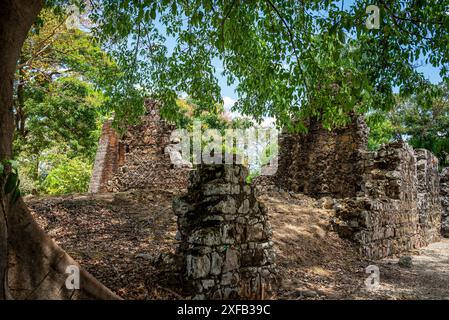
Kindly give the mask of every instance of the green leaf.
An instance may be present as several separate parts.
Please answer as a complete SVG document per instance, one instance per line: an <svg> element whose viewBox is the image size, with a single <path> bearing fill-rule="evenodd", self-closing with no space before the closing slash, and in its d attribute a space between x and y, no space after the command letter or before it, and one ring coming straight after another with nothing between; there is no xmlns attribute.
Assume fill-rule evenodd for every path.
<svg viewBox="0 0 449 320"><path fill-rule="evenodd" d="M10 173L7 178L7 180L5 186L5 194L9 194L10 193L16 188L18 180L18 174L16 173Z"/></svg>
<svg viewBox="0 0 449 320"><path fill-rule="evenodd" d="M11 168L17 170L18 168L18 162L14 160L9 160L9 165L10 163Z"/></svg>
<svg viewBox="0 0 449 320"><path fill-rule="evenodd" d="M1 162L0 164L0 174L2 174L4 169L4 166Z"/></svg>
<svg viewBox="0 0 449 320"><path fill-rule="evenodd" d="M154 6L151 8L150 15L152 20L154 20L156 17L156 6Z"/></svg>

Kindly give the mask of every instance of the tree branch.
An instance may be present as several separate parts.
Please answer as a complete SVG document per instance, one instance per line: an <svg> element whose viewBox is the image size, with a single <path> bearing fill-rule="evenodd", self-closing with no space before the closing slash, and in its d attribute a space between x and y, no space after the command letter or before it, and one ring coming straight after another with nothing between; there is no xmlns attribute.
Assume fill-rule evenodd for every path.
<svg viewBox="0 0 449 320"><path fill-rule="evenodd" d="M236 0L234 0L231 4L227 12L222 20L221 25L221 32L222 48L224 51L224 41L225 43L224 34L224 27L225 23L229 16L236 2Z"/></svg>
<svg viewBox="0 0 449 320"><path fill-rule="evenodd" d="M286 29L290 39L291 44L293 48L294 54L296 58L298 66L299 71L301 76L306 90L308 86L307 85L305 76L301 66L299 57L295 43L295 38L291 29L288 23L284 18L278 9L271 0L266 0L270 6L275 12L279 18ZM297 41L300 42L301 44L301 41Z"/></svg>

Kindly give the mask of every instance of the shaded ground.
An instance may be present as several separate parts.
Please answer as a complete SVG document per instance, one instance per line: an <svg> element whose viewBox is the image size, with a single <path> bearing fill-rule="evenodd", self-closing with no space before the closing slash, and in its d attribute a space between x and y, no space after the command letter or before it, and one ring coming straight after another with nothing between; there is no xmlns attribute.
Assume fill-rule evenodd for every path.
<svg viewBox="0 0 449 320"><path fill-rule="evenodd" d="M91 196L85 195L78 195L62 197L30 198L26 200L40 226L63 248L78 262L100 281L125 299L146 299L171 298L175 296L163 289L153 285L147 286L146 275L151 275L156 279L160 274L154 267L149 258L157 255L161 252L168 252L174 248L176 229L176 220L171 208L172 193L160 190L151 191L109 194Z"/></svg>
<svg viewBox="0 0 449 320"><path fill-rule="evenodd" d="M258 197L267 206L273 229L279 275L282 280L274 298L283 299L449 299L449 240L434 244L420 251L420 255L413 256L413 265L411 269L399 267L396 259L388 259L374 262L361 259L349 242L340 238L330 227L334 214L331 201L324 199L316 201L301 194L267 192ZM183 297L176 283L168 284L163 273L155 267L153 261L162 253L173 252L176 244L176 219L171 209L171 203L175 193L163 190L148 190L94 196L80 195L60 197L30 198L26 200L39 224L70 254L91 273L112 290L126 299L174 299ZM380 267L380 287L373 291L366 291L364 281L368 275L364 270L370 263Z"/></svg>

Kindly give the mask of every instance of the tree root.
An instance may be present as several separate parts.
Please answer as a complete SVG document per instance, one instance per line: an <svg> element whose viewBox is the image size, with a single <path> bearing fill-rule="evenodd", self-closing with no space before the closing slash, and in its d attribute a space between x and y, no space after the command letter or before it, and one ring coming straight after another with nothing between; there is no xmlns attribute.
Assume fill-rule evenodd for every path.
<svg viewBox="0 0 449 320"><path fill-rule="evenodd" d="M90 274L84 270L39 227L31 215L26 205L20 197L15 204L11 204L8 217L9 226L8 231L9 253L8 286L10 294L14 299L99 299L113 300L121 298L103 285ZM66 289L66 281L70 274L66 273L67 266L75 266L79 268L80 278L80 289Z"/></svg>

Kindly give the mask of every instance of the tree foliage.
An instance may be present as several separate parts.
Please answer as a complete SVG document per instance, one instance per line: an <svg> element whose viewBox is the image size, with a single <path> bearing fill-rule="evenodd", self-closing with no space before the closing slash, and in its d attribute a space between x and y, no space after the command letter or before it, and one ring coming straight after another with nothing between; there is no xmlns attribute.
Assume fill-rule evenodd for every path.
<svg viewBox="0 0 449 320"><path fill-rule="evenodd" d="M15 94L14 105L16 133L26 140L30 129L26 127L29 123L28 119L33 110L27 110L31 100L33 105L42 102L46 96L54 94L52 86L53 82L63 77L72 77L87 83L92 86L92 90L104 90L105 77L110 78L119 71L110 57L95 43L95 39L87 33L77 29L68 29L66 25L67 15L58 15L49 10L44 10L30 32L23 46L15 80Z"/></svg>
<svg viewBox="0 0 449 320"><path fill-rule="evenodd" d="M368 113L372 119L396 104L394 89L398 89L401 100L412 96L422 108L432 108L441 93L424 78L416 67L422 60L440 68L443 79L447 82L448 68L449 16L447 12L448 1L429 2L416 0L398 1L383 0L378 3L381 11L380 29L368 30L365 25L367 1L357 0L345 7L344 1L288 0L241 1L203 0L182 1L92 0L86 6L81 2L50 1L47 5L53 9L43 11L24 46L18 67L15 111L19 145L36 147L57 140L64 145L63 150L92 158L92 145L98 114L91 113L100 105L106 111L114 111L117 127L122 130L126 124L135 122L144 111L143 100L148 94L162 102L162 117L188 127L193 118L200 119L209 127L227 128L229 121L221 116L222 99L214 61L221 61L227 81L235 84L239 97L235 109L260 121L266 116L275 117L278 126L297 131L306 130L303 120L311 116L320 118L326 128L341 125L348 121L348 113L353 110ZM83 30L66 30L63 3L78 3L91 23ZM371 148L390 139L396 129L392 119L386 119L381 126L377 120L372 122ZM178 102L181 93L189 96L196 108L186 112ZM232 126L249 125L243 119L233 122ZM416 145L425 145L422 136Z"/></svg>
<svg viewBox="0 0 449 320"><path fill-rule="evenodd" d="M38 99L28 98L25 104L27 112L27 133L26 137L17 134L15 141L16 151L20 151L16 157L21 165L22 184L26 193L45 192L48 188L42 186L45 176L54 166L48 162L48 156L54 154L64 154L68 160L72 159L83 160L86 166L91 166L93 162L99 137L102 116L99 109L103 100L101 94L95 92L90 84L73 77L63 77L55 80L49 85L44 95ZM78 174L74 171L67 171L67 173ZM71 177L66 177L70 182Z"/></svg>
<svg viewBox="0 0 449 320"><path fill-rule="evenodd" d="M394 111L389 112L387 111L377 111L370 114L365 117L369 130L368 146L368 150L373 151L377 150L381 145L386 144L392 141L396 137L395 133L397 133L398 129L392 122L393 113Z"/></svg>
<svg viewBox="0 0 449 320"><path fill-rule="evenodd" d="M43 10L24 43L20 57L15 79L14 111L16 128L14 146L15 156L21 166L22 189L27 193L43 192L60 189L43 187L44 179L54 167L47 159L54 153L64 153L68 162L76 158L77 163L83 161L86 166L91 166L94 158L102 120L108 112L106 105L105 84L119 71L109 55L102 50L92 35L79 29L69 29L66 24L67 14L61 10ZM77 172L65 170L75 176L65 178L75 183ZM79 185L68 186L80 191ZM84 191L88 190L85 184Z"/></svg>
<svg viewBox="0 0 449 320"><path fill-rule="evenodd" d="M86 192L89 184L92 169L91 164L85 161L85 159L76 157L74 158L69 158L64 155L52 155L54 156L50 159L52 168L48 173L42 183L42 190L44 194L56 195L72 193L79 193Z"/></svg>
<svg viewBox="0 0 449 320"><path fill-rule="evenodd" d="M393 116L393 121L399 123L402 136L408 139L410 144L416 148L425 148L434 153L440 159L440 166L449 166L449 91L447 86L439 87L442 91L441 95L437 100L436 98L430 106L420 104L419 99L415 96L400 102L399 106Z"/></svg>
<svg viewBox="0 0 449 320"><path fill-rule="evenodd" d="M367 117L370 128L369 148L373 150L377 149L380 144L386 143L396 139L402 139L407 141L415 148L424 148L434 153L438 158L440 162L440 166L449 166L449 91L447 85L439 85L433 89L441 92L437 98L433 99L431 105L423 104L418 94L407 98L403 98L397 97L396 106L391 111L385 112L378 112L371 114Z"/></svg>
<svg viewBox="0 0 449 320"><path fill-rule="evenodd" d="M35 99L31 98L27 100L25 105L28 113L27 120L27 135L21 149L26 149L39 152L56 144L66 144L68 154L83 156L93 159L95 152L95 146L99 136L98 127L98 122L101 117L100 107L103 100L101 94L93 90L91 85L76 78L70 77L64 77L56 80L49 84L45 93L42 97Z"/></svg>
<svg viewBox="0 0 449 320"><path fill-rule="evenodd" d="M213 60L223 61L224 73L230 83L235 83L240 97L236 105L237 109L260 120L263 116L275 116L279 125L299 130L303 128L301 119L317 115L327 127L342 124L348 119L347 113L352 110L390 109L394 104L393 88L398 87L401 95L419 94L428 105L436 93L415 66L421 58L440 68L442 76L447 80L449 17L447 13L447 1L432 2L411 0L405 1L380 1L381 17L380 29L368 30L365 26L367 1L355 0L348 9L341 1L294 0L232 1L210 0L176 1L172 0L154 1L121 0L117 1L94 1L92 17L96 33L120 66L129 71L111 87L113 95L122 98L117 100L122 106L122 115L132 114L127 108L132 108L132 103L124 103L123 99L136 100L135 84L144 87L164 102L164 113L167 118L173 115L178 93L184 92L205 106L212 106L222 99ZM175 39L174 48L167 48L167 38Z"/></svg>

